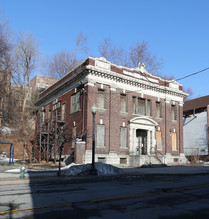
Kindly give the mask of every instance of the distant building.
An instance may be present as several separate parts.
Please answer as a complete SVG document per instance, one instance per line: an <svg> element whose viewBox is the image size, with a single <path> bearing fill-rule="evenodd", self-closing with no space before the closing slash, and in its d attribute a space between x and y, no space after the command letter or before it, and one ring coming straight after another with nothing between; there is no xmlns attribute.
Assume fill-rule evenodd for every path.
<svg viewBox="0 0 209 219"><path fill-rule="evenodd" d="M184 151L185 155L208 155L209 139L209 96L205 96L198 98L187 101L184 104L184 109L183 113L184 119L183 123L184 143Z"/></svg>
<svg viewBox="0 0 209 219"><path fill-rule="evenodd" d="M5 120L11 120L14 116L17 120L20 115L18 112L21 112L22 110L23 101L25 93L23 90L24 90L22 86L17 84L11 83L10 74L6 72L0 72L0 113L2 118L2 122L3 124ZM26 91L27 95L26 100L26 106L27 110L31 105L31 102L34 101L34 94L37 90L38 92L37 97L39 93L46 89L57 81L57 80L52 78L36 75L30 82L30 86L26 86Z"/></svg>
<svg viewBox="0 0 209 219"><path fill-rule="evenodd" d="M36 89L40 91L41 92L46 89L50 86L56 82L57 82L57 79L52 78L44 76L38 75L36 75L30 82L30 87L31 85L32 89L36 90Z"/></svg>
<svg viewBox="0 0 209 219"><path fill-rule="evenodd" d="M95 127L96 131L96 148L95 161L132 166L139 166L152 163L182 164L186 162L183 149L183 99L188 95L182 91L182 86L174 80L165 80L147 72L143 63L140 63L137 68L128 68L121 66L114 65L103 58L88 58L79 66L40 94L40 98L36 104L38 108L38 112L36 124L35 144L34 149L36 156L40 159L48 159L52 156L55 160L59 153L60 142L64 140L69 140L64 145L63 157L68 157L72 161L76 163L90 163L92 156L92 128L93 130L91 108L94 103L97 107Z"/></svg>

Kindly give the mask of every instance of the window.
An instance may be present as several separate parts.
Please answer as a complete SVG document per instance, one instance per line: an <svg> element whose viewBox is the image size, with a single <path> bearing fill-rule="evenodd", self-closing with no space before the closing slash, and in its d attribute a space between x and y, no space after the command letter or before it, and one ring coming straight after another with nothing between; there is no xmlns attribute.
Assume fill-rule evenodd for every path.
<svg viewBox="0 0 209 219"><path fill-rule="evenodd" d="M123 94L120 95L121 108L121 112L127 112L128 111L127 106L127 95Z"/></svg>
<svg viewBox="0 0 209 219"><path fill-rule="evenodd" d="M162 118L162 112L161 114L162 110L161 102L156 102L156 117L158 118Z"/></svg>
<svg viewBox="0 0 209 219"><path fill-rule="evenodd" d="M71 113L72 113L76 112L80 110L80 92L77 93L71 96Z"/></svg>
<svg viewBox="0 0 209 219"><path fill-rule="evenodd" d="M19 98L19 91L17 89L16 94L17 98Z"/></svg>
<svg viewBox="0 0 209 219"><path fill-rule="evenodd" d="M127 148L127 127L120 127L120 147L123 148Z"/></svg>
<svg viewBox="0 0 209 219"><path fill-rule="evenodd" d="M127 158L120 158L120 164L127 164Z"/></svg>
<svg viewBox="0 0 209 219"><path fill-rule="evenodd" d="M104 157L98 157L98 162L102 163L106 163L106 158Z"/></svg>
<svg viewBox="0 0 209 219"><path fill-rule="evenodd" d="M105 125L102 125L98 124L97 127L97 146L102 147L106 146L105 145Z"/></svg>
<svg viewBox="0 0 209 219"><path fill-rule="evenodd" d="M146 102L146 116L151 116L152 114L152 104L151 100L147 99Z"/></svg>
<svg viewBox="0 0 209 219"><path fill-rule="evenodd" d="M161 131L156 131L156 139L157 149L162 149L162 135Z"/></svg>
<svg viewBox="0 0 209 219"><path fill-rule="evenodd" d="M40 82L38 82L37 85L38 88L40 88Z"/></svg>
<svg viewBox="0 0 209 219"><path fill-rule="evenodd" d="M45 120L45 110L44 110L40 112L40 123L43 123Z"/></svg>
<svg viewBox="0 0 209 219"><path fill-rule="evenodd" d="M53 105L53 110L55 110L59 108L60 108L61 103L59 102L57 102L57 103Z"/></svg>
<svg viewBox="0 0 209 219"><path fill-rule="evenodd" d="M105 90L101 89L100 90L99 88L98 93L97 105L99 109L105 109L106 108L105 103Z"/></svg>
<svg viewBox="0 0 209 219"><path fill-rule="evenodd" d="M141 98L133 97L133 113L135 114L142 115L151 116L152 114L152 104L151 100Z"/></svg>
<svg viewBox="0 0 209 219"><path fill-rule="evenodd" d="M55 110L59 108L60 108L61 104L62 103L58 102L53 105L53 110Z"/></svg>
<svg viewBox="0 0 209 219"><path fill-rule="evenodd" d="M145 99L140 98L138 99L139 111L139 115L145 115Z"/></svg>
<svg viewBox="0 0 209 219"><path fill-rule="evenodd" d="M49 112L49 119L51 119L52 115L51 110Z"/></svg>
<svg viewBox="0 0 209 219"><path fill-rule="evenodd" d="M172 105L171 108L171 119L173 120L177 120L177 114L176 105Z"/></svg>
<svg viewBox="0 0 209 219"><path fill-rule="evenodd" d="M54 104L53 107L53 118L60 118L61 116L61 110L60 105L61 107L61 102L58 102Z"/></svg>
<svg viewBox="0 0 209 219"><path fill-rule="evenodd" d="M62 118L60 119L65 120L65 104L62 104Z"/></svg>
<svg viewBox="0 0 209 219"><path fill-rule="evenodd" d="M177 150L177 142L176 133L174 132L172 132L172 150L174 150L172 151Z"/></svg>
<svg viewBox="0 0 209 219"><path fill-rule="evenodd" d="M137 97L133 97L132 99L133 109L133 114L138 114L138 108Z"/></svg>

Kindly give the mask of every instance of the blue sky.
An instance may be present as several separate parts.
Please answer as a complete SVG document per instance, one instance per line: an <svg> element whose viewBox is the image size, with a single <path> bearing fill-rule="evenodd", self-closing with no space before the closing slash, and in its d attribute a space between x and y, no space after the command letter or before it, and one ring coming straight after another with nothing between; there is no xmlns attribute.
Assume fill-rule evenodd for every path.
<svg viewBox="0 0 209 219"><path fill-rule="evenodd" d="M3 15L10 21L9 26L14 32L19 33L22 31L34 33L40 41L40 47L43 56L50 56L64 49L68 51L72 51L74 41L79 32L83 32L88 38L89 56L98 56L98 45L102 42L104 38L111 38L114 44L122 47L127 48L143 40L149 42L149 48L153 54L162 59L164 63L161 72L164 75L173 75L176 79L203 69L209 67L209 30L208 26L209 22L209 15L208 11L209 5L209 0L105 0L98 1L94 0L78 0L76 1L70 0L0 0L0 9ZM191 88L194 93L193 98L209 95L209 69L192 77L179 81L186 89ZM80 54L84 57L86 55Z"/></svg>

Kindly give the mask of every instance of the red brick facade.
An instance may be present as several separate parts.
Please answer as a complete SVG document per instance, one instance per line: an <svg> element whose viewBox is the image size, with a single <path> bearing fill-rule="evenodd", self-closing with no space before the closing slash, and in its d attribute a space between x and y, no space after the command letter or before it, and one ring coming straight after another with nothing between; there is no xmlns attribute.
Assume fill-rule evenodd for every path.
<svg viewBox="0 0 209 219"><path fill-rule="evenodd" d="M65 117L61 123L56 123L58 128L64 133L65 140L70 140L64 146L64 155L74 154L74 162L79 163L84 163L91 162L92 136L92 124L93 122L91 110L92 105L96 104L98 108L95 116L96 142L96 161L103 160L108 163L119 164L124 162L128 165L131 165L132 159L139 160L139 165L146 164L152 155L151 150L157 157L157 153L166 159L165 163L172 163L177 159L180 163L185 161L183 154L183 99L186 95L182 90L182 86L173 81L166 81L150 74L141 66L135 69L129 69L124 67L113 65L102 58L88 58L84 63L42 93L39 100L36 104L39 108L37 119L36 134L36 139L42 139L41 142L36 141L39 153L43 153L46 144L54 151L59 148L59 144L56 138L51 142L46 143L50 132L43 132L43 127L45 123L49 124L49 111L53 112L53 104L60 102L60 108L59 112L62 112L62 107L65 103ZM72 113L72 107L73 95L77 94L80 91L79 102L79 109ZM100 124L102 129L101 141L105 143L103 146L97 146L97 139L101 138L97 134L97 129ZM162 147L158 150L155 130L161 133ZM137 107L142 107L143 114L133 112L134 101L137 100ZM104 109L99 108L99 95L105 100ZM126 108L125 112L121 112L121 101L122 95L125 101ZM138 154L136 146L138 145L146 150L144 154ZM121 129L127 128L127 137L121 137ZM126 147L121 147L120 142L121 138L128 142ZM45 112L44 120L40 126L40 113ZM157 115L157 102L160 107L160 119ZM141 133L144 131L145 137L135 133ZM138 101L142 101L145 105L138 104ZM142 143L136 143L138 141Z"/></svg>

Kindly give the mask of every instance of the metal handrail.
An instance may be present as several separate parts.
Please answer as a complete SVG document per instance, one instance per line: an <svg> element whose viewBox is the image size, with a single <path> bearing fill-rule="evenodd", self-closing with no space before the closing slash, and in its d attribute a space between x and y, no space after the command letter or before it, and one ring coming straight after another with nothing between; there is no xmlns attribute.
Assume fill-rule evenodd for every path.
<svg viewBox="0 0 209 219"><path fill-rule="evenodd" d="M155 150L155 154L157 159L164 164L165 164L165 155L161 153L163 152L161 152L154 147L152 147L150 148L150 152L152 148ZM160 158L159 158L157 153L159 153L161 156L162 154L163 160L162 162Z"/></svg>

